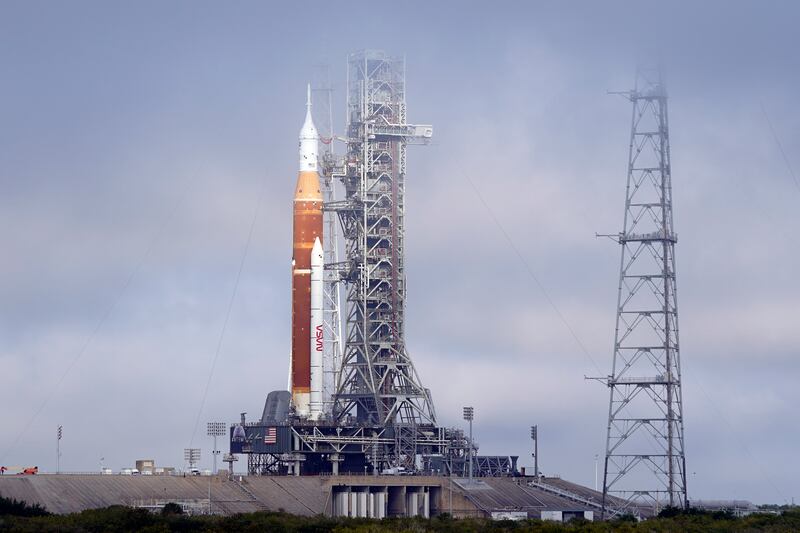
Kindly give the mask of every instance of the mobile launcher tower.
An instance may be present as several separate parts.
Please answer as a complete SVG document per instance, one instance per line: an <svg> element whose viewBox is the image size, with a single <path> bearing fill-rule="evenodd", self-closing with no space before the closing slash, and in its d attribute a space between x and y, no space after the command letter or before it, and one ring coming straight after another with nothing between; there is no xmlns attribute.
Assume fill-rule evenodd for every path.
<svg viewBox="0 0 800 533"><path fill-rule="evenodd" d="M462 431L438 427L430 391L423 386L406 349L404 333L406 286L404 263L404 241L406 152L408 144L427 144L432 136L432 126L407 124L406 115L404 58L389 57L382 51L362 51L349 55L347 74L347 128L345 157L337 157L330 149L320 158L317 152L318 135L311 119L310 90L306 121L300 134L300 175L295 197L293 280L293 340L290 391L272 391L268 396L261 420L249 423L245 418L231 428L230 454L247 454L249 474L316 474L320 473L404 471L464 473L469 444ZM325 313L320 304L337 306L341 285L346 295L344 343L336 338L321 339L320 331L334 337L338 325L321 324ZM321 258L339 257L337 234L323 235L323 228L341 228L345 260L324 264L325 277L320 274ZM335 182L340 182L345 196L337 201ZM322 223L323 216L338 218L338 225ZM334 378L326 387L326 368ZM320 236L326 253L320 252Z"/></svg>

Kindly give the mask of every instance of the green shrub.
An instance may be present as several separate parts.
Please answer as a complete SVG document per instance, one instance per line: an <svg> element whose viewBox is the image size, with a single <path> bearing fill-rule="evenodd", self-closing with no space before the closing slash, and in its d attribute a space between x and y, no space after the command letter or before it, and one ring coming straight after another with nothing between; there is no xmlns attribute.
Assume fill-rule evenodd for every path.
<svg viewBox="0 0 800 533"><path fill-rule="evenodd" d="M13 516L28 517L45 516L50 514L44 507L38 504L31 505L26 502L13 499L5 498L0 495L0 516Z"/></svg>
<svg viewBox="0 0 800 533"><path fill-rule="evenodd" d="M182 515L183 511L182 507L178 504L174 502L169 502L165 504L160 513L165 516L176 515Z"/></svg>

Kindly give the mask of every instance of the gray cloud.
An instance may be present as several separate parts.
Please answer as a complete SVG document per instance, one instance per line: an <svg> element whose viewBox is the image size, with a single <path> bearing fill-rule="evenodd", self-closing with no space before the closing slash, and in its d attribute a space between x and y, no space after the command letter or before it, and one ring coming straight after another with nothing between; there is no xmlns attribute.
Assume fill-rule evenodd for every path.
<svg viewBox="0 0 800 533"><path fill-rule="evenodd" d="M470 179L604 374L610 369L619 249L593 233L615 233L622 224L629 104L605 91L629 88L637 59L660 55L669 78L683 359L690 495L775 501L792 496L799 473L794 456L800 434L791 422L799 397L790 376L797 376L797 206L800 199L760 108L763 103L791 162L799 169L800 116L793 105L798 82L793 3L710 2L705 4L633 2L558 4L502 3L495 8L415 3L399 13L389 5L375 8L394 23L368 28L371 10L340 12L321 5L308 11L252 3L226 9L212 3L123 6L86 2L79 10L52 4L7 4L0 25L0 64L8 75L0 91L0 340L0 420L0 461L53 468L52 436L58 423L66 427L63 465L72 470L95 470L101 456L114 469L147 455L164 464L178 464L189 441L260 189L268 184L202 419L235 420L241 410L259 411L267 391L285 386L289 343L290 206L304 85L321 59L331 62L336 124L342 123L345 55L366 45L408 55L409 120L435 124L436 143L410 150L408 184L408 344L444 424L458 424L461 405L475 404L477 437L484 453L528 454L527 426L540 424L544 470L592 485L595 453L603 453L607 390L582 378L599 373L551 307L466 180ZM92 338L94 327L115 301L114 310ZM202 426L194 442L208 449Z"/></svg>

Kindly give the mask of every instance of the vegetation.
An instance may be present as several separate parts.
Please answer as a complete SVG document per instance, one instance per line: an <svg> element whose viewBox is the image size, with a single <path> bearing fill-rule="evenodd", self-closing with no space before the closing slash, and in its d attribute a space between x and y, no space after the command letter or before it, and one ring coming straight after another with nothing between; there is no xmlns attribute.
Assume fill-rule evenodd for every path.
<svg viewBox="0 0 800 533"><path fill-rule="evenodd" d="M172 502L168 502L170 503L165 504L161 511L161 514L166 516L173 515L179 515L183 514L183 509L179 504Z"/></svg>
<svg viewBox="0 0 800 533"><path fill-rule="evenodd" d="M617 531L626 533L695 532L785 532L800 531L800 509L789 509L780 514L762 514L741 518L699 511L679 512L670 511L659 517L638 523L623 519L605 523L574 520L567 524L531 520L519 522L475 519L454 519L445 514L429 520L418 518L393 518L380 521L365 519L338 519L326 517L302 517L281 513L261 513L243 514L227 517L208 516L190 517L177 512L173 506L159 513L151 513L145 510L116 506L68 515L49 515L41 508L4 500L0 514L0 532L109 532L126 531L159 532L270 532L325 533L445 533L512 532L516 533L541 532L602 532Z"/></svg>
<svg viewBox="0 0 800 533"><path fill-rule="evenodd" d="M8 515L14 516L27 517L45 516L49 514L46 509L38 504L30 505L24 501L20 501L3 497L0 494L0 517Z"/></svg>

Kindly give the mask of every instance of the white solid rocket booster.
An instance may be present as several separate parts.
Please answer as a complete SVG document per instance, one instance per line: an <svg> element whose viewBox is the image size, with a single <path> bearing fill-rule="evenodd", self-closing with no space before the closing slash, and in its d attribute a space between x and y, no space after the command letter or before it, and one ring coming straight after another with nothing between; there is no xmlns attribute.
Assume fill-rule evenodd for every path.
<svg viewBox="0 0 800 533"><path fill-rule="evenodd" d="M323 349L323 274L324 266L323 249L319 237L316 237L311 253L311 266L310 281L311 289L310 300L311 304L310 315L310 415L311 420L319 419L323 412L323 390L324 386Z"/></svg>

